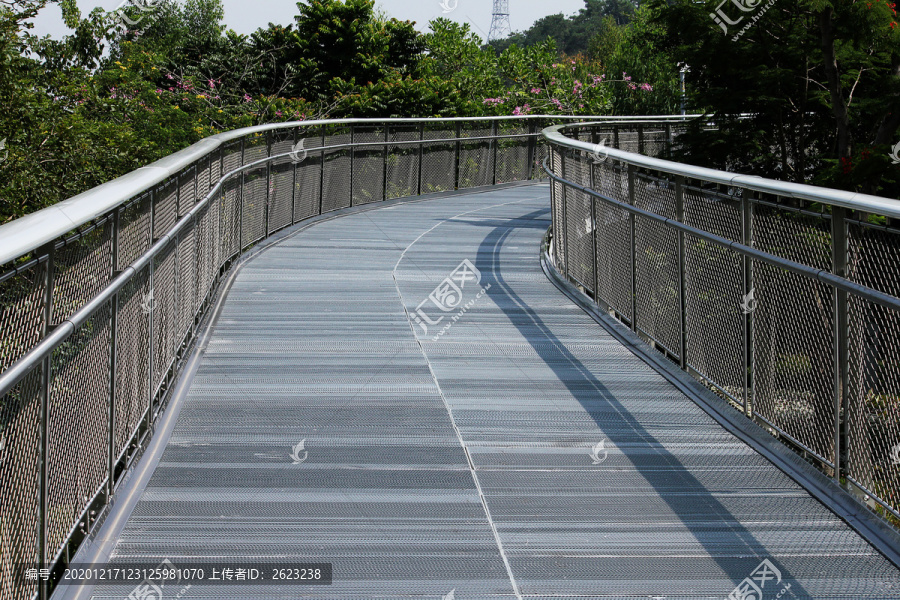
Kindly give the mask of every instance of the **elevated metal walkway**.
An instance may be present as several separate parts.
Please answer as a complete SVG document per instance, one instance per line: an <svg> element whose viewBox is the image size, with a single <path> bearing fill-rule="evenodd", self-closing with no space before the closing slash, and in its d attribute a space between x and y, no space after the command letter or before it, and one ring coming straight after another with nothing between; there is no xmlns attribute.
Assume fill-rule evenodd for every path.
<svg viewBox="0 0 900 600"><path fill-rule="evenodd" d="M159 458L149 449L91 549L116 563L332 563L334 581L330 586L193 584L182 597L369 599L405 598L758 599L750 582L760 586L765 598L900 599L900 572L838 517L703 410L548 281L539 261L540 242L550 223L548 185L529 185L497 191L399 203L298 226L244 263L235 276L170 408L171 433L164 422L154 436L167 442ZM126 598L136 586L125 584L59 589L67 597Z"/></svg>

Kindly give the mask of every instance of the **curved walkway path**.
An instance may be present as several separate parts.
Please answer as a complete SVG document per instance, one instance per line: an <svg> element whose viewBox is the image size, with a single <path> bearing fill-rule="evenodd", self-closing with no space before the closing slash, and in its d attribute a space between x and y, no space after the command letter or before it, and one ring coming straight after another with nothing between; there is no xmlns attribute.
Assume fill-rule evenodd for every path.
<svg viewBox="0 0 900 600"><path fill-rule="evenodd" d="M214 323L163 454L146 486L133 491L137 503L112 544L112 559L183 565L206 561L332 562L334 582L328 586L192 585L182 598L453 599L699 599L752 598L753 584L763 589L763 598L900 599L900 573L847 525L751 448L738 440L557 290L540 269L539 245L549 223L549 188L530 185L482 193L396 204L319 222L265 250L241 268ZM92 589L93 598L127 598L134 585L105 585Z"/></svg>

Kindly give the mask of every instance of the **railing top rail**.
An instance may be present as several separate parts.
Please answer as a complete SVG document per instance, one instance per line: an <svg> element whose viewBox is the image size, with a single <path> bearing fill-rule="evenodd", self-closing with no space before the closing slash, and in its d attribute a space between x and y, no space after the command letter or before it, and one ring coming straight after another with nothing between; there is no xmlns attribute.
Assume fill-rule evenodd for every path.
<svg viewBox="0 0 900 600"><path fill-rule="evenodd" d="M0 226L0 265L10 262L109 212L121 204L140 195L230 141L250 135L283 129L363 124L375 125L382 124L503 121L516 121L540 119L583 120L586 116L546 115L523 115L515 116L426 118L350 119L296 121L243 128L214 135L143 167L63 201ZM645 116L636 118L649 122L680 121L691 117L675 116ZM636 117L614 116L587 117L613 122L635 121Z"/></svg>
<svg viewBox="0 0 900 600"><path fill-rule="evenodd" d="M827 188L768 179L757 176L745 175L690 165L667 160L654 158L605 146L602 152L609 157L628 164L674 175L743 188L764 193L822 203L876 214L893 218L900 218L900 201L893 199ZM596 151L597 145L567 137L562 132L566 129L580 126L603 125L603 121L552 126L543 130L542 134L548 141L576 150L591 153Z"/></svg>

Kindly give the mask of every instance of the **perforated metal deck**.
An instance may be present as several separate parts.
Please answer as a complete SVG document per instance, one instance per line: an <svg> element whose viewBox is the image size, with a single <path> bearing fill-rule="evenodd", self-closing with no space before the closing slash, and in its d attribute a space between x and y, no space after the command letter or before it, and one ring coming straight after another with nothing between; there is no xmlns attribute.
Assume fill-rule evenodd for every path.
<svg viewBox="0 0 900 600"><path fill-rule="evenodd" d="M775 467L727 431L561 294L543 274L538 259L540 239L549 225L549 190L540 185L390 206L320 222L266 250L243 267L229 293L164 454L116 544L112 560L192 562L237 559L334 563L332 586L192 586L182 598L452 599L724 599L766 559L780 570L781 581L766 580L763 598L900 599L900 573L854 531ZM134 585L94 587L94 599L126 598ZM465 259L478 271L457 270Z"/></svg>

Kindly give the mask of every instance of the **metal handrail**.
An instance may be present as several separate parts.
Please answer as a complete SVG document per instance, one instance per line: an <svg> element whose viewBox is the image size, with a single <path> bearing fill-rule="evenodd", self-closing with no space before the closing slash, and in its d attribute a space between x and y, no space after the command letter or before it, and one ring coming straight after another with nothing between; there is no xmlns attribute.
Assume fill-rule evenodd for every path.
<svg viewBox="0 0 900 600"><path fill-rule="evenodd" d="M253 135L278 130L315 127L319 126L482 122L584 119L584 116L548 115L525 115L521 116L429 118L351 119L297 121L243 128L207 137L184 149L73 197L0 226L0 265L4 265L77 228L113 210L125 202L145 192L230 141ZM695 117L674 116L644 117L644 122L662 119L670 121L684 121ZM612 116L599 118L612 122L632 122L634 118Z"/></svg>
<svg viewBox="0 0 900 600"><path fill-rule="evenodd" d="M859 210L900 219L900 200L881 197L846 191L763 178L758 176L745 175L690 165L652 157L604 146L603 152L613 159L635 166L673 175L702 180L707 182L743 188L754 191L792 198L838 206L852 210ZM581 123L552 126L543 130L543 135L549 142L574 150L590 153L597 151L597 145L567 137L561 132L574 127L591 127L600 124L596 122L579 122Z"/></svg>

